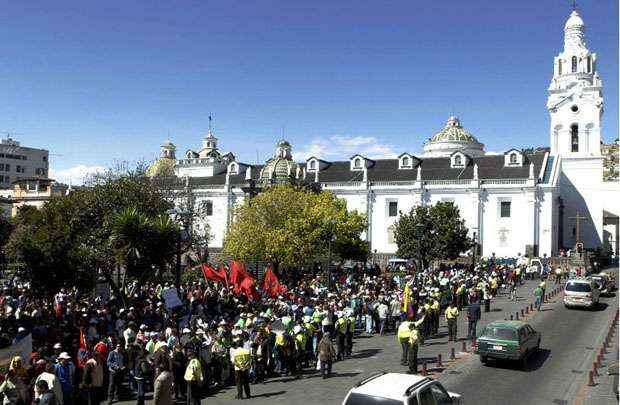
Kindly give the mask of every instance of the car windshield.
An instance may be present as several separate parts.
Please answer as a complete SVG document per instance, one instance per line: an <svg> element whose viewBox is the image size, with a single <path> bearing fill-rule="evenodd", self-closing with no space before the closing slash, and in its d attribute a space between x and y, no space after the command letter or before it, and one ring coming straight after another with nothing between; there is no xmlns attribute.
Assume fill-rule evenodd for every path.
<svg viewBox="0 0 620 405"><path fill-rule="evenodd" d="M517 332L513 329L502 327L487 326L483 332L482 337L494 339L511 340L517 340Z"/></svg>
<svg viewBox="0 0 620 405"><path fill-rule="evenodd" d="M586 283L568 283L566 286L566 291L575 292L591 292L591 288L590 284Z"/></svg>
<svg viewBox="0 0 620 405"><path fill-rule="evenodd" d="M357 393L351 393L347 399L345 405L402 405L402 401L399 401L387 398L380 397L368 395Z"/></svg>

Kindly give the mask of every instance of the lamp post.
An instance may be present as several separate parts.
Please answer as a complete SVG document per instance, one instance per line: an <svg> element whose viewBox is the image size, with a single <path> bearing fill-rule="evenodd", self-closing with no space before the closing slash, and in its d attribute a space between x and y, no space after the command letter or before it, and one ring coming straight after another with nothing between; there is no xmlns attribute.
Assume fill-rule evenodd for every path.
<svg viewBox="0 0 620 405"><path fill-rule="evenodd" d="M422 263L421 256L421 243L422 237L424 233L425 227L422 223L417 223L414 228L414 236L416 237L417 241L417 250L416 254L417 264L417 270L419 271L421 268Z"/></svg>
<svg viewBox="0 0 620 405"><path fill-rule="evenodd" d="M175 286L178 292L180 292L181 276L181 269L182 265L181 261L182 251L182 243L187 241L189 238L189 226L190 212L179 207L176 207L169 210L168 213L175 221L179 222L181 226L176 243L176 257L175 280Z"/></svg>
<svg viewBox="0 0 620 405"><path fill-rule="evenodd" d="M328 242L328 258L326 270L327 276L327 284L328 290L331 290L332 284L332 273L331 269L332 251L332 245L334 241L335 243L336 238L335 234L334 229L336 222L335 220L330 220L328 224L328 236L327 234Z"/></svg>

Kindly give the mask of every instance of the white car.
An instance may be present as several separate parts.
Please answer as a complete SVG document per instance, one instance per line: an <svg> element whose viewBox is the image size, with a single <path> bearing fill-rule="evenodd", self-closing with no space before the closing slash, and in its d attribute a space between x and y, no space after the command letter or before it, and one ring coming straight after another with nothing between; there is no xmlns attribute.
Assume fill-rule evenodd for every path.
<svg viewBox="0 0 620 405"><path fill-rule="evenodd" d="M595 308L599 303L600 291L596 283L590 279L583 279L579 278L577 279L570 279L566 284L564 290L564 303L565 307L582 307Z"/></svg>
<svg viewBox="0 0 620 405"><path fill-rule="evenodd" d="M461 395L446 391L439 381L419 375L383 372L374 375L357 383L349 392L341 405L427 405L464 404Z"/></svg>

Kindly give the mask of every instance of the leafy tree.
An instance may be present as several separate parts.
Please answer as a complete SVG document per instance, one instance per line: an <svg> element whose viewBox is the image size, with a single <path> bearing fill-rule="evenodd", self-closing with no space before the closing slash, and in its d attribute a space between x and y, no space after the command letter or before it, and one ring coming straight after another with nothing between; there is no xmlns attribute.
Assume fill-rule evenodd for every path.
<svg viewBox="0 0 620 405"><path fill-rule="evenodd" d="M464 221L461 217L457 206L450 202L439 202L435 205L422 205L415 207L407 214L402 214L396 224L395 237L398 248L397 255L403 258L413 258L420 259L425 267L435 260L452 260L472 247L473 241L467 236L468 232Z"/></svg>
<svg viewBox="0 0 620 405"><path fill-rule="evenodd" d="M314 193L310 190L289 185L277 185L269 188L254 198L245 200L243 204L236 209L233 222L228 229L224 244L223 253L236 259L250 262L263 261L273 262L275 267L294 267L307 262L317 256L325 255L328 247L328 241L332 235L344 246L346 242L361 245L360 234L365 228L365 217L355 212L347 212L345 201L338 199L330 192ZM343 247L334 246L334 253L347 254L347 250Z"/></svg>
<svg viewBox="0 0 620 405"><path fill-rule="evenodd" d="M11 235L6 247L7 254L11 260L25 262L27 270L26 276L31 279L34 288L44 292L50 292L63 285L79 285L90 288L98 274L104 277L118 294L123 296L121 286L112 277L119 265L124 266L128 275L143 280L165 270L174 258L178 229L166 216L171 204L144 174L139 168L135 170L120 172L110 171L91 180L88 187L78 189L65 196L52 199L39 209L24 207L18 211L15 221L15 230Z"/></svg>

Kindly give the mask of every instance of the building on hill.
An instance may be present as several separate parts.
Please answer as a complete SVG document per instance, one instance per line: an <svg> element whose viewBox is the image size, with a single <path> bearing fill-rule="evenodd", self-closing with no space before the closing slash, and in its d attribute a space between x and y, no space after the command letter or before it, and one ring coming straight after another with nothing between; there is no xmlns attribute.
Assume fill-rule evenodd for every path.
<svg viewBox="0 0 620 405"><path fill-rule="evenodd" d="M185 158L176 160L174 171L177 186L191 192L193 203L210 209L203 210L202 222L209 225L212 249L220 249L235 206L270 184L288 182L305 182L329 191L346 201L348 209L365 213L369 220L364 237L370 242L371 250L379 260L395 256L394 225L401 212L407 212L416 205L448 201L457 205L472 237L476 239L483 255L514 256L518 254L541 255L557 255L560 249L571 249L579 240L588 248L618 251L618 198L620 191L617 183L603 182L603 157L601 153L601 121L603 110L602 82L596 67L597 56L586 48L584 23L577 11L573 11L564 26L564 50L555 58L547 105L550 117L549 148L510 149L499 155L487 155L481 142L465 128L457 117L449 117L443 129L427 140L421 157L405 151L393 159L374 159L358 154L342 161L328 161L317 155L299 163L292 160L292 145L284 139L278 142L273 156L263 166L238 162L232 153L220 153L211 126L200 151L187 150Z"/></svg>

